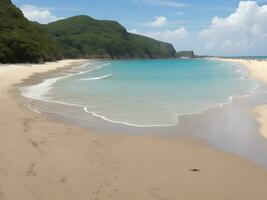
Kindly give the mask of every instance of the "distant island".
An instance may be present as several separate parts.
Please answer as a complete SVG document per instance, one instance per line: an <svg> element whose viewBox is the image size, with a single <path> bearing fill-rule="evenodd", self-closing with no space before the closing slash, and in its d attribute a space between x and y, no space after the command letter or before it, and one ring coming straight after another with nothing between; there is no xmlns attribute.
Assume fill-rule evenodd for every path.
<svg viewBox="0 0 267 200"><path fill-rule="evenodd" d="M0 63L19 63L23 62L36 63L59 60L65 58L90 58L113 59L149 59L168 58L187 57L191 58L195 57L192 51L185 51L177 53L172 44L159 41L143 36L127 32L125 28L116 21L101 20L97 20L87 16L77 16L61 20L45 25L30 21L25 18L21 10L16 7L10 0L0 0Z"/></svg>

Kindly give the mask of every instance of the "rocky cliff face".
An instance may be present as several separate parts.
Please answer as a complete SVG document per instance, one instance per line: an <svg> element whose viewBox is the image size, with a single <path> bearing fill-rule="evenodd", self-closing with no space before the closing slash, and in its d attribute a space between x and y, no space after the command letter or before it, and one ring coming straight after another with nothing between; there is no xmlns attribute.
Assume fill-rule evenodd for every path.
<svg viewBox="0 0 267 200"><path fill-rule="evenodd" d="M177 53L177 57L180 58L195 58L196 57L193 51L180 51Z"/></svg>

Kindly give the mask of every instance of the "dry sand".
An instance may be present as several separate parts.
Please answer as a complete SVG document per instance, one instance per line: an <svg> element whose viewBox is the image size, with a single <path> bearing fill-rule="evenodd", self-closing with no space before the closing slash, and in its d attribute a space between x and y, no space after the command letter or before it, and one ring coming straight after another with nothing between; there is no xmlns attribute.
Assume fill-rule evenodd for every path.
<svg viewBox="0 0 267 200"><path fill-rule="evenodd" d="M43 72L67 65L74 61L64 61L57 63L52 63L41 65L27 66L9 65L0 67L0 165L0 200L104 200L108 199L123 200L151 200L155 199L164 200L205 200L209 199L216 200L267 200L267 171L253 163L237 156L216 150L201 142L194 141L190 139L172 139L144 136L117 135L94 133L88 130L51 121L44 116L33 112L22 104L14 85L29 77L34 73Z"/></svg>
<svg viewBox="0 0 267 200"><path fill-rule="evenodd" d="M218 60L232 62L240 64L246 67L249 71L250 75L254 78L259 80L262 81L267 84L267 60L257 60L239 59L217 58L215 59ZM261 135L267 139L267 105L263 105L253 108L253 112L256 118L257 119L261 126L260 131Z"/></svg>

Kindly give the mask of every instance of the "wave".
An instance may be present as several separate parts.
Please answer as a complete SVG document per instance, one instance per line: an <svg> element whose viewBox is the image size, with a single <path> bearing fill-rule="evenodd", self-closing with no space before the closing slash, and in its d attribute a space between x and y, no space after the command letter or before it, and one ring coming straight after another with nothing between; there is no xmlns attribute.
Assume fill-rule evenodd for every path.
<svg viewBox="0 0 267 200"><path fill-rule="evenodd" d="M216 105L211 105L198 111L185 113L174 114L174 123L168 124L149 124L149 125L133 123L123 121L113 120L105 116L95 113L97 112L89 111L88 108L84 105L74 103L70 103L61 101L54 100L50 100L46 98L41 99L37 99L45 102L52 103L69 106L72 106L80 108L86 113L90 114L95 117L99 118L105 121L116 124L120 124L135 127L143 128L160 127L171 127L177 125L179 122L179 118L185 116L190 115L201 114L211 109L222 107L226 105L230 104L237 99L247 97L256 94L256 90L258 89L259 85L260 84L256 84L255 86L249 93L241 95L233 95L229 96L228 101L222 103L214 104ZM48 112L41 110L33 109L31 104L30 103L29 108L35 112L40 114L43 112ZM56 112L48 111L50 113L55 113L56 115Z"/></svg>
<svg viewBox="0 0 267 200"><path fill-rule="evenodd" d="M76 70L77 69L81 69L87 67L88 65L92 65L92 63L87 63L80 66L74 67L72 68Z"/></svg>
<svg viewBox="0 0 267 200"><path fill-rule="evenodd" d="M112 76L112 74L107 74L109 75L106 75L98 77L88 78L80 79L80 81L85 81L98 80L104 79Z"/></svg>
<svg viewBox="0 0 267 200"><path fill-rule="evenodd" d="M112 123L125 125L130 126L143 128L156 127L169 127L174 126L178 124L178 116L176 113L175 116L176 122L172 124L163 124L159 125L161 124L155 125L148 125L136 124L120 121L118 121L112 120L104 116L97 114L94 112L88 110L87 107L83 107L84 112L91 114L96 117L101 119Z"/></svg>
<svg viewBox="0 0 267 200"><path fill-rule="evenodd" d="M89 111L87 107L84 105L73 103L63 102L65 101L50 100L46 98L40 99L40 100L44 102L57 104L69 106L72 106L80 108L86 113L90 114L93 116L103 120L111 123L125 125L135 127L143 128L160 127L171 127L177 125L179 122L179 118L184 116L191 115L201 114L205 112L206 111L216 108L222 107L226 105L230 104L237 99L247 97L251 95L256 94L256 91L259 86L257 83L255 87L248 93L243 95L233 95L229 96L228 101L222 103L214 104L216 105L211 105L200 110L201 111L196 111L185 113L174 114L174 122L170 124L149 124L149 125L133 123L123 121L113 120L105 116L98 114L97 113L93 111ZM27 106L35 112L41 114L41 113L46 112L57 114L57 112L40 110L34 109L31 104Z"/></svg>
<svg viewBox="0 0 267 200"><path fill-rule="evenodd" d="M27 98L37 100L42 100L47 99L43 97L53 88L52 86L57 82L60 80L80 75L98 70L99 70L106 66L110 65L110 63L106 63L94 66L94 67L87 70L82 71L78 71L74 69L77 68L84 68L89 65L91 65L91 63L87 63L89 64L85 64L78 67L74 67L73 70L74 73L61 76L54 78L49 78L38 84L24 87L19 88L21 92L22 96L26 97Z"/></svg>
<svg viewBox="0 0 267 200"><path fill-rule="evenodd" d="M88 108L84 105L72 103L61 101L45 99L42 99L42 101L50 103L60 104L61 105L72 106L80 108L86 113L90 114L93 116L108 122L115 124L127 125L128 126L143 128L160 127L171 127L177 125L179 122L179 118L182 117L186 116L191 115L201 114L209 110L216 108L222 107L229 104L233 103L235 100L246 97L256 94L256 90L258 89L259 85L260 84L256 83L254 88L246 94L232 95L228 97L228 101L208 106L198 111L196 111L185 113L173 114L174 116L174 122L169 124L141 124L135 123L116 120L111 119L103 115L101 115L93 111L88 110ZM46 112L48 111L36 110L38 109L33 109L31 105L28 107L35 112L39 113L40 115L42 112ZM56 115L56 112L49 111L49 113L55 113Z"/></svg>
<svg viewBox="0 0 267 200"><path fill-rule="evenodd" d="M49 99L48 92L53 88L53 84L62 79L87 73L97 70L109 65L111 63L103 63L105 64L93 65L89 64L89 66L85 70L83 66L83 71L75 71L75 73L65 75L60 77L47 79L40 83L39 84L22 88L22 95L28 98L42 101L46 102L59 104L77 107L87 113L93 116L112 123L144 128L145 127L159 127L174 126L179 123L179 118L186 115L200 114L207 110L214 108L221 107L231 103L237 99L255 94L256 91L259 86L260 85L256 82L248 93L236 95L228 96L228 99L221 103L210 105L204 108L199 111L188 113L181 113L177 114L173 113L173 120L169 123L164 124L164 122L161 124L147 124L130 122L127 120L116 120L112 119L113 117L109 118L106 116L100 115L99 112L91 111L84 105L77 104L73 103L69 103L62 101L60 101ZM83 81L99 80L107 78L113 75L111 74L102 76L89 78L79 79ZM33 108L32 105L29 105L29 108L33 110L34 112L38 113L47 112L45 111L41 111ZM239 74L245 74L247 72L239 69L235 69L235 72Z"/></svg>
<svg viewBox="0 0 267 200"><path fill-rule="evenodd" d="M45 95L52 89L52 85L56 83L57 81L66 77L67 76L64 76L60 77L47 79L40 83L36 85L29 86L20 88L22 95L23 96L32 99L38 100L42 100L44 95Z"/></svg>

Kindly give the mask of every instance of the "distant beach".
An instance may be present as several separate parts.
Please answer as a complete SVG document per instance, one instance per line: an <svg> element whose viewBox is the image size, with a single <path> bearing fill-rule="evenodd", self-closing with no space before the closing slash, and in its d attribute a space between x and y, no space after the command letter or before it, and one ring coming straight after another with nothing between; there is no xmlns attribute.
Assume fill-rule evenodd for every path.
<svg viewBox="0 0 267 200"><path fill-rule="evenodd" d="M239 58L235 59L221 58L215 60L221 60L223 61L237 63L242 65L246 67L249 71L251 76L267 84L267 61L266 57L262 58L258 58L250 59L252 58L242 59ZM254 108L254 112L255 116L261 125L260 133L267 139L267 107L266 105L262 105Z"/></svg>
<svg viewBox="0 0 267 200"><path fill-rule="evenodd" d="M34 112L30 108L29 100L22 99L18 90L22 83L33 84L52 76L57 71L51 72L57 69L71 70L74 66L80 66L86 61L82 60L76 61L67 60L61 62L36 65L7 65L0 67L1 89L0 102L1 117L0 156L0 176L1 180L0 191L0 197L11 199L20 199L22 195L24 199L77 199L131 199L134 194L134 199L173 199L177 198L192 199L247 199L252 196L257 199L266 200L267 170L254 163L238 156L215 149L204 142L193 139L189 137L169 138L147 135L133 135L117 133L110 134L90 131L90 130L52 120L48 115Z"/></svg>

